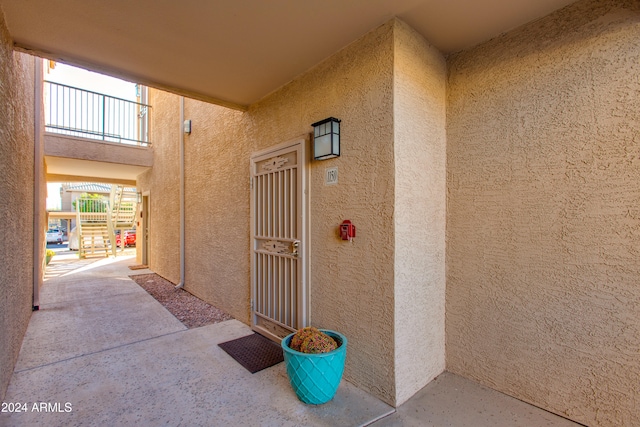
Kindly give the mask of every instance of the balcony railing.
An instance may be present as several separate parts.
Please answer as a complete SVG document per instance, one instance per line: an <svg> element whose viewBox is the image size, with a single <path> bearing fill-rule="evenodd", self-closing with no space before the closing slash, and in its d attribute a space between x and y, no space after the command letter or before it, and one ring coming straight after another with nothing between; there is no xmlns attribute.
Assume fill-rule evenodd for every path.
<svg viewBox="0 0 640 427"><path fill-rule="evenodd" d="M47 132L117 143L146 146L151 146L148 136L149 117L151 109L149 105L131 101L66 85L45 81L45 128Z"/></svg>

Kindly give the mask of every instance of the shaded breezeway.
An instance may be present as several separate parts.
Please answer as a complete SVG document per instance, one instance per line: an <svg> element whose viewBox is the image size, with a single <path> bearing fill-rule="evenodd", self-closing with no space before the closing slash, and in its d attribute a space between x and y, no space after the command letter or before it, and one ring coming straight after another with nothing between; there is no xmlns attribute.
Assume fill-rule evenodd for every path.
<svg viewBox="0 0 640 427"><path fill-rule="evenodd" d="M344 381L334 401L322 406L308 406L299 402L291 389L282 363L252 375L220 349L216 344L253 333L248 327L236 319L189 330L152 297L127 276L133 274L148 274L151 270L130 270L126 267L136 263L133 255L97 260L79 260L72 255L59 255L47 267L47 279L42 289L40 310L33 313L5 399L6 402L24 402L29 405L26 413L0 414L0 425L16 426L123 425L273 425L293 426L298 425L322 426L366 424L393 411L391 407ZM62 411L42 413L32 410L33 403L48 402Z"/></svg>
<svg viewBox="0 0 640 427"><path fill-rule="evenodd" d="M41 293L41 309L33 314L4 402L26 402L27 412L0 414L0 426L93 426L160 425L219 426L236 425L259 426L510 426L544 425L554 427L573 427L574 423L450 373L444 373L396 411L391 407L343 380L335 398L325 405L313 406L300 403L291 389L282 363L252 375L228 356L216 344L253 333L244 323L232 320L189 330L128 276L134 274L149 274L150 270L131 270L126 267L136 263L133 255L95 260L79 260L75 254L61 251L47 268L46 280ZM35 411L41 403L53 412Z"/></svg>

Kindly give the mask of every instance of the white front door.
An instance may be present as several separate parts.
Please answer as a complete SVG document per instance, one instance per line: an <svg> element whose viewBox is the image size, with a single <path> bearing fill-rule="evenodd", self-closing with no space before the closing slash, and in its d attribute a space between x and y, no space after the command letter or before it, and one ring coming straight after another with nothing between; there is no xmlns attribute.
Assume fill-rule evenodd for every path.
<svg viewBox="0 0 640 427"><path fill-rule="evenodd" d="M306 178L305 174L306 154L306 141L302 139L254 154L251 159L252 193L251 245L252 267L252 291L251 295L252 329L276 341L307 324L308 318L308 293L306 276L307 242L306 223Z"/></svg>

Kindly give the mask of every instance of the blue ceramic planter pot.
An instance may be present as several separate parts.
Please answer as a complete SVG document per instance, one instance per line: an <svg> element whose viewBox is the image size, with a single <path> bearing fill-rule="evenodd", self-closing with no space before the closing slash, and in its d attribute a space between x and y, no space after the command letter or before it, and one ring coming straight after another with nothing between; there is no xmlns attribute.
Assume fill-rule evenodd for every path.
<svg viewBox="0 0 640 427"><path fill-rule="evenodd" d="M327 353L311 354L304 353L291 349L289 345L294 334L287 335L280 343L283 349L285 364L291 385L299 399L304 403L317 405L325 403L332 399L336 393L343 374L346 357L347 341L345 336L337 332L329 330L320 330L335 339L339 346L336 350Z"/></svg>

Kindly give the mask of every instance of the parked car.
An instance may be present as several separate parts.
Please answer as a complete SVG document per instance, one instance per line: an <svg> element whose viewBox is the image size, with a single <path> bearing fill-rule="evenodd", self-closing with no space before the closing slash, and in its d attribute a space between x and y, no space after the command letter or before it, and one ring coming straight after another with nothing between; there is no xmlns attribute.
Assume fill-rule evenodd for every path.
<svg viewBox="0 0 640 427"><path fill-rule="evenodd" d="M135 246L136 244L136 230L125 230L123 234L124 234L124 246ZM120 234L116 234L116 244L118 247L122 247L122 239Z"/></svg>
<svg viewBox="0 0 640 427"><path fill-rule="evenodd" d="M46 242L49 243L53 243L62 244L63 242L63 232L57 229L49 229L46 234Z"/></svg>

